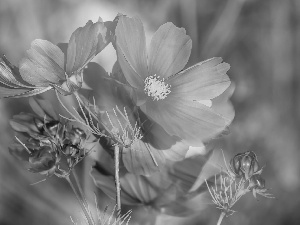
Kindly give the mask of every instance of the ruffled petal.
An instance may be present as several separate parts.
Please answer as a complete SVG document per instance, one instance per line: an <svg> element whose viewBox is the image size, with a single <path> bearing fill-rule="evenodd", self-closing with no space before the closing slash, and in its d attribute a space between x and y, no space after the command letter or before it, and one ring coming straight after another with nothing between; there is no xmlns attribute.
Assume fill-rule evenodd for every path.
<svg viewBox="0 0 300 225"><path fill-rule="evenodd" d="M12 89L1 87L0 90L0 98L14 98L29 97L40 94L47 91L51 89L52 87L48 86L50 87L45 87L33 89Z"/></svg>
<svg viewBox="0 0 300 225"><path fill-rule="evenodd" d="M154 149L150 144L146 143L145 143L141 140L136 140L131 146L131 148L125 148L124 147L122 156L124 164L127 170L132 173L139 175L143 175L148 176L155 172L159 171L164 165L165 161L165 159L164 155L161 150Z"/></svg>
<svg viewBox="0 0 300 225"><path fill-rule="evenodd" d="M212 100L212 109L222 115L228 125L231 123L234 118L235 114L235 111L233 106L229 99L232 95L234 91L235 87L235 86L232 82L231 84L228 89L227 89L220 95Z"/></svg>
<svg viewBox="0 0 300 225"><path fill-rule="evenodd" d="M122 51L118 45L117 46L117 53L118 61L126 79L130 86L136 89L137 90L143 90L144 85L144 81L143 79L131 65L127 60L124 55Z"/></svg>
<svg viewBox="0 0 300 225"><path fill-rule="evenodd" d="M29 103L32 109L36 114L42 118L45 118L46 115L48 117L46 117L49 121L49 119L53 120L59 120L59 118L52 105L50 101L43 99L34 98L30 98L29 101Z"/></svg>
<svg viewBox="0 0 300 225"><path fill-rule="evenodd" d="M192 46L192 42L190 38L186 33L184 28L180 28L176 27L173 23L168 22L161 26L156 32L151 40L149 58L149 75L156 75L162 78L167 78L170 76L175 74L184 68L189 58L191 51Z"/></svg>
<svg viewBox="0 0 300 225"><path fill-rule="evenodd" d="M18 68L13 66L5 57L1 58L0 59L0 83L1 83L9 87L16 88L31 88L31 87L23 83L25 82L21 80L20 81L16 78L20 76L17 70L18 70Z"/></svg>
<svg viewBox="0 0 300 225"><path fill-rule="evenodd" d="M111 175L105 175L101 173L97 170L93 168L91 172L91 176L96 186L102 190L107 196L114 200L116 196L115 183L114 177ZM121 200L122 204L131 205L135 205L139 203L139 201L128 193L121 187L122 191Z"/></svg>
<svg viewBox="0 0 300 225"><path fill-rule="evenodd" d="M25 150L24 146L22 146L22 145L18 143L15 143L8 147L10 154L11 154L19 160L23 161L25 162L29 160L29 158L30 154Z"/></svg>
<svg viewBox="0 0 300 225"><path fill-rule="evenodd" d="M154 147L163 153L166 159L174 161L178 161L184 159L187 152L189 148L190 147L179 140L181 139L179 139L174 136L170 136L161 126L154 122L149 123L145 122L144 121L143 126L143 127L146 131L146 135L144 136L151 144ZM141 113L138 114L141 116Z"/></svg>
<svg viewBox="0 0 300 225"><path fill-rule="evenodd" d="M144 28L142 23L140 19L136 18L130 18L123 16L119 19L116 29L116 43L118 59L125 76L130 85L136 88L143 88L143 81L148 75L147 63L146 52L146 42Z"/></svg>
<svg viewBox="0 0 300 225"><path fill-rule="evenodd" d="M145 204L149 203L154 200L157 196L157 192L154 185L152 185L148 179L146 177L142 176L138 176L133 174L128 173L120 179L121 189L134 198L138 200L138 202Z"/></svg>
<svg viewBox="0 0 300 225"><path fill-rule="evenodd" d="M178 186L178 188L181 192L181 194L184 194L188 192L195 182L209 158L211 154L208 154L204 156L197 156L185 159L179 162L174 163L170 168L168 172L168 174L173 182L177 182Z"/></svg>
<svg viewBox="0 0 300 225"><path fill-rule="evenodd" d="M188 100L205 100L212 99L218 96L222 93L228 88L230 84L230 80L226 73L229 69L230 65L226 63L221 63L223 58L213 58L195 65L189 68L170 78L168 82L171 86L171 94L175 97L179 97L184 98Z"/></svg>
<svg viewBox="0 0 300 225"><path fill-rule="evenodd" d="M41 40L37 39L32 42L31 47L27 52L27 57L23 58L20 63L20 73L23 79L27 82L34 85L40 85L40 86L53 83L58 83L65 78L64 71L64 55L60 48L52 43L45 40Z"/></svg>
<svg viewBox="0 0 300 225"><path fill-rule="evenodd" d="M35 126L34 118L36 117L32 116L34 115L21 113L22 114L15 115L9 122L14 131L27 133L30 134L38 133L39 131L36 125Z"/></svg>
<svg viewBox="0 0 300 225"><path fill-rule="evenodd" d="M147 101L147 103L141 106L141 110L156 122L162 126L166 131L170 135L174 135L179 137L185 141L187 145L196 146L194 147L201 146L203 141L211 138L218 134L223 130L224 130L227 124L224 118L220 115L215 112L210 108L204 105L197 102L189 101L179 98L173 98L172 96L168 96L165 100L159 102Z"/></svg>
<svg viewBox="0 0 300 225"><path fill-rule="evenodd" d="M86 25L75 30L71 36L68 46L67 53L67 58L66 71L69 75L73 72L83 69L88 62L105 47L108 43L105 38L105 36L107 29L102 21L99 21L95 23L91 22L93 21L88 21Z"/></svg>

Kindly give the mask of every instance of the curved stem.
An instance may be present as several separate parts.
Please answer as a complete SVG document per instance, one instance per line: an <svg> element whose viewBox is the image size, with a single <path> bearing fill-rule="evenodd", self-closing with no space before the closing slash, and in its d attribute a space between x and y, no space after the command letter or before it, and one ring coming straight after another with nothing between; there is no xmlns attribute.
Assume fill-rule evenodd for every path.
<svg viewBox="0 0 300 225"><path fill-rule="evenodd" d="M119 175L119 156L120 158L119 151L119 146L117 145L115 145L114 152L115 170L115 180L116 192L116 196L117 214L117 222L120 218L121 210L121 191Z"/></svg>
<svg viewBox="0 0 300 225"><path fill-rule="evenodd" d="M69 184L73 191L80 205L87 220L89 225L95 225L95 224L92 217L90 212L89 211L89 210L85 204L85 202L82 193L79 192L71 180L69 176L66 176L65 178ZM77 186L80 184L76 184Z"/></svg>
<svg viewBox="0 0 300 225"><path fill-rule="evenodd" d="M221 223L226 214L222 211L218 220L217 225L221 225Z"/></svg>

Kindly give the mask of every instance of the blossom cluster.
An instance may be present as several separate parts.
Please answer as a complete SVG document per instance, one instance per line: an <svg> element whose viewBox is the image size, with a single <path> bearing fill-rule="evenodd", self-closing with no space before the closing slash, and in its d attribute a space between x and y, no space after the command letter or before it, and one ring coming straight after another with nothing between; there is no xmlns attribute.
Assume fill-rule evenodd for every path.
<svg viewBox="0 0 300 225"><path fill-rule="evenodd" d="M206 162L202 156L186 158L189 147L202 147L223 134L234 118L234 111L229 99L231 82L227 74L231 66L219 57L215 57L185 68L191 54L192 40L186 33L185 29L176 27L173 23L165 23L154 33L147 52L145 30L140 19L118 14L113 21L104 22L100 19L95 23L90 21L83 27L78 28L72 33L69 43L54 44L45 40L34 40L26 55L20 62L19 67L13 66L4 56L0 61L0 97L7 98L30 97L50 90L55 91L61 104L60 96L73 95L79 104L73 107L77 113L72 113L63 105L71 117L70 121L77 122L85 127L87 131L70 125L70 122L59 118L52 107L44 100L31 98L30 103L35 114L23 113L15 116L11 121L11 126L17 133L17 142L10 147L11 153L26 162L27 166L30 171L48 175L67 176L76 164L84 158L91 149L85 148L88 133L98 141L109 156L107 160L99 159L91 174L97 186L112 198L114 194L114 180L117 176L112 173L114 149L121 150L120 181L123 192L122 203L132 205L153 205L156 210L173 212L184 209L191 198L191 193L187 194ZM257 163L248 160L253 158L252 153L235 158L232 164L232 171L238 176L242 176L247 180L251 179L252 189L259 189L263 185ZM110 43L116 49L117 60L110 74L98 64L90 61ZM167 207L175 203L181 206L175 209ZM182 177L186 175L193 178L188 182ZM184 171L192 163L192 171ZM180 176L173 172L180 167Z"/></svg>

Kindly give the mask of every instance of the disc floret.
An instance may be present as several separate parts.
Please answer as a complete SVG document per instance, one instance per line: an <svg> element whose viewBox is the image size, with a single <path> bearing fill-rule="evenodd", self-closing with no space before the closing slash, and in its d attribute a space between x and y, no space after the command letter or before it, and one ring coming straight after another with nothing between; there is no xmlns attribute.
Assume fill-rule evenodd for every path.
<svg viewBox="0 0 300 225"><path fill-rule="evenodd" d="M171 89L171 85L166 83L163 77L161 80L160 77L155 74L156 75L149 76L145 79L144 84L145 82L144 90L146 94L154 100L158 101L159 100L165 99L171 92L170 87Z"/></svg>

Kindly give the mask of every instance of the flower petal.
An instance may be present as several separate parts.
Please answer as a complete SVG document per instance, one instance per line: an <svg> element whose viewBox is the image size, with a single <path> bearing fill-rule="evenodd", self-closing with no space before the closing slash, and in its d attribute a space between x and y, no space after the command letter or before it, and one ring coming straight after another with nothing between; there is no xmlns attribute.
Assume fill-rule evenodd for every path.
<svg viewBox="0 0 300 225"><path fill-rule="evenodd" d="M97 166L92 169L90 174L96 186L100 189L109 197L114 200L115 200L116 195L115 184L115 180L113 176L113 175L106 174L107 171L103 170L101 165L100 164L96 164L96 165ZM124 189L123 185L124 181L124 179L122 175L120 178L120 183L122 191L121 199L121 203L127 205L136 205L142 203L134 196L131 195L133 194ZM99 170L99 166L100 168L102 170ZM113 161L111 160L110 160L108 161ZM102 165L105 166L107 165Z"/></svg>
<svg viewBox="0 0 300 225"><path fill-rule="evenodd" d="M138 202L146 204L149 203L157 197L157 193L155 187L146 177L136 175L128 173L125 176L120 179L121 189L134 198L138 200Z"/></svg>
<svg viewBox="0 0 300 225"><path fill-rule="evenodd" d="M234 91L235 87L234 83L230 83L232 84L220 95L212 100L212 109L222 115L228 125L231 123L234 118L235 114L234 108L232 104L229 99L232 95Z"/></svg>
<svg viewBox="0 0 300 225"><path fill-rule="evenodd" d="M43 93L51 89L52 87L48 86L50 87L45 87L33 89L12 89L1 87L0 90L0 98L15 98L28 97Z"/></svg>
<svg viewBox="0 0 300 225"><path fill-rule="evenodd" d="M34 122L34 118L32 115L20 114L19 115L15 115L9 122L14 131L27 133L31 135L32 134L38 133L39 131Z"/></svg>
<svg viewBox="0 0 300 225"><path fill-rule="evenodd" d="M173 23L168 22L161 26L156 32L151 40L149 58L149 75L156 75L162 78L167 78L170 76L175 74L184 68L189 58L191 51L192 46L192 42L190 38L186 33L184 28L180 28L176 27Z"/></svg>
<svg viewBox="0 0 300 225"><path fill-rule="evenodd" d="M171 94L176 96L190 100L207 100L212 99L218 96L222 93L228 88L230 84L230 80L226 73L229 69L230 65L226 63L221 63L223 58L213 58L195 65L189 68L170 78L168 82L171 86Z"/></svg>
<svg viewBox="0 0 300 225"><path fill-rule="evenodd" d="M186 194L188 192L195 182L209 158L211 154L210 153L204 156L197 156L185 159L179 162L174 163L170 169L169 168L168 174L173 181L173 182L177 182L179 189L180 190L182 194Z"/></svg>
<svg viewBox="0 0 300 225"><path fill-rule="evenodd" d="M124 148L123 151L123 156L122 154L124 164L127 170L132 173L139 175L143 175L147 176L153 173L158 171L164 166L165 160L164 154L163 154L161 150L154 149L150 144L146 143L145 143L141 140L136 140L131 146L131 148Z"/></svg>
<svg viewBox="0 0 300 225"><path fill-rule="evenodd" d="M222 116L218 114L208 107L204 105L197 102L189 101L179 98L173 98L172 96L168 96L168 97L165 101L157 102L149 101L145 104L141 106L141 110L156 122L162 126L166 131L170 135L174 135L179 137L185 141L187 145L190 145L196 147L201 146L203 141L212 138L223 130L224 130L227 124Z"/></svg>
<svg viewBox="0 0 300 225"><path fill-rule="evenodd" d="M149 141L154 148L159 149L155 151L161 151L164 155L166 159L174 161L178 161L184 159L187 152L189 148L190 147L179 140L179 139L174 136L170 136L161 126L154 122L147 123L148 118L143 124L143 129L147 130L146 131L145 137L147 141ZM139 115L141 119L142 112L139 112Z"/></svg>
<svg viewBox="0 0 300 225"><path fill-rule="evenodd" d="M118 61L125 77L130 86L137 89L138 90L143 90L144 85L144 81L143 79L131 65L129 61L128 62L124 55L124 54L118 45L117 46L117 53Z"/></svg>
<svg viewBox="0 0 300 225"><path fill-rule="evenodd" d="M91 22L93 21L88 21L86 25L75 30L71 36L68 46L67 53L67 58L66 71L69 76L71 73L83 69L89 61L105 47L109 43L105 39L107 29L102 21L99 21L95 23Z"/></svg>
<svg viewBox="0 0 300 225"><path fill-rule="evenodd" d="M22 145L18 143L15 143L8 147L10 154L11 154L19 160L23 161L25 162L29 160L29 158L30 154L25 150L24 146L22 146Z"/></svg>
<svg viewBox="0 0 300 225"><path fill-rule="evenodd" d="M46 118L44 117L46 116L50 117L46 119L50 120L48 119L55 120L59 120L59 118L57 114L52 106L51 102L47 100L43 99L34 98L30 98L29 101L29 103L33 111L42 118Z"/></svg>
<svg viewBox="0 0 300 225"><path fill-rule="evenodd" d="M32 42L31 47L27 52L27 57L23 58L20 63L20 73L23 79L27 82L34 85L44 86L50 83L58 83L65 78L64 71L64 55L60 48L52 43L45 40L41 40L37 39Z"/></svg>
<svg viewBox="0 0 300 225"><path fill-rule="evenodd" d="M139 80L144 80L148 75L147 65L146 50L146 42L144 28L142 23L139 18L130 18L123 16L119 20L116 29L116 43L118 59L121 67L127 80L133 87L138 88L143 88L143 81L141 84Z"/></svg>
<svg viewBox="0 0 300 225"><path fill-rule="evenodd" d="M5 57L1 58L0 59L0 83L1 83L9 87L16 88L31 88L31 87L23 83L20 83L23 81L19 81L16 77L20 77L19 73L18 75L17 67L15 67L12 65L10 63Z"/></svg>

